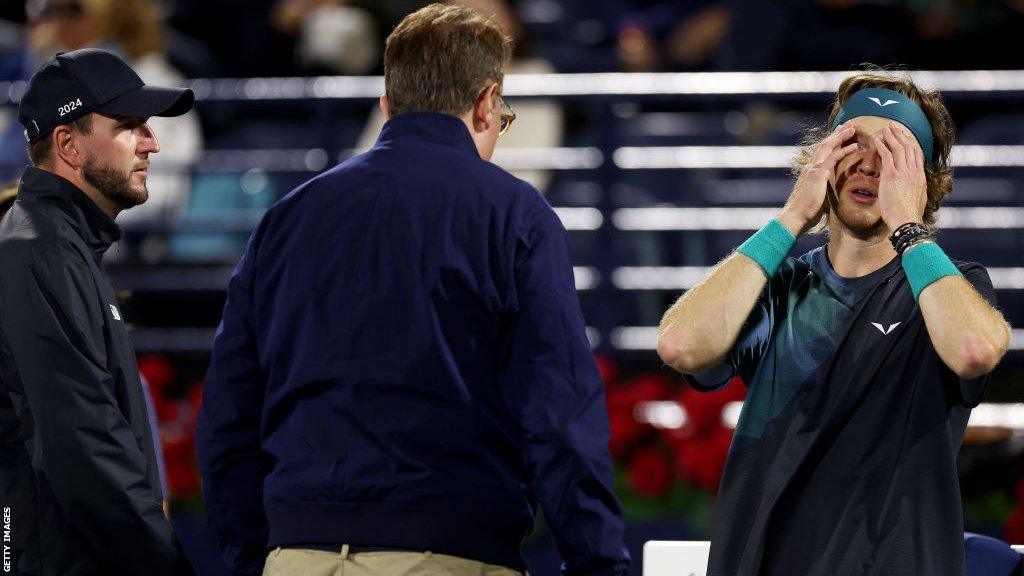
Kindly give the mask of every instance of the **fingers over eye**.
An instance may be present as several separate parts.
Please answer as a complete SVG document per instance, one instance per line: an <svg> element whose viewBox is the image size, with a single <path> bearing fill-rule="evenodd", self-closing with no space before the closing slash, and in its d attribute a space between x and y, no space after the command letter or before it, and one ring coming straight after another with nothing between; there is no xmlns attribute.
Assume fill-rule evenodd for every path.
<svg viewBox="0 0 1024 576"><path fill-rule="evenodd" d="M877 149L882 161L882 167L893 171L895 168L893 160L893 155L889 143L879 135L874 136Z"/></svg>
<svg viewBox="0 0 1024 576"><path fill-rule="evenodd" d="M912 168L916 165L914 150L917 146L916 140L902 124L897 124L892 127L894 133L899 139L903 147L903 160L906 167Z"/></svg>
<svg viewBox="0 0 1024 576"><path fill-rule="evenodd" d="M899 123L898 128L907 149L907 165L917 170L922 170L924 165L923 150L915 135L905 126Z"/></svg>

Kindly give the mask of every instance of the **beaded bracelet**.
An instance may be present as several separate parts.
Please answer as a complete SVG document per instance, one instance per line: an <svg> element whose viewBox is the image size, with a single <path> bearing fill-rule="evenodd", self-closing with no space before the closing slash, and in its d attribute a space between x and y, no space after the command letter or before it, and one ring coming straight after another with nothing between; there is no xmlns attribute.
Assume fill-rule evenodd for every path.
<svg viewBox="0 0 1024 576"><path fill-rule="evenodd" d="M889 237L889 239L898 255L902 256L905 250L910 246L924 239L930 239L932 235L927 228L916 222L908 222L898 227Z"/></svg>

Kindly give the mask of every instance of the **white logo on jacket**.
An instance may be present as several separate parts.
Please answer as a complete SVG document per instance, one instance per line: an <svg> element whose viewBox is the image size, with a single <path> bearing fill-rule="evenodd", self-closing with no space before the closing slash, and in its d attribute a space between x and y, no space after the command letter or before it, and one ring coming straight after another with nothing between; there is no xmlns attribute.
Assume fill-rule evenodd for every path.
<svg viewBox="0 0 1024 576"><path fill-rule="evenodd" d="M111 312L112 316L114 320L121 321L122 319L120 314L119 311L115 305L111 304L109 305Z"/></svg>
<svg viewBox="0 0 1024 576"><path fill-rule="evenodd" d="M901 322L897 322L893 324L886 328L881 324L873 322L871 324L879 330L883 335L887 335L891 333Z"/></svg>

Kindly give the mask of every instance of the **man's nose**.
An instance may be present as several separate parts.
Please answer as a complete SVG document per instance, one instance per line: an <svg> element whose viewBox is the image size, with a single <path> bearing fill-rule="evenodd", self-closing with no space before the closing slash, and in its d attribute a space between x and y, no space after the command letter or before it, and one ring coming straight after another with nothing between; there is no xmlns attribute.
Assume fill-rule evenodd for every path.
<svg viewBox="0 0 1024 576"><path fill-rule="evenodd" d="M857 166L857 171L865 176L876 177L879 175L880 164L881 160L877 150L873 143L861 144L862 150Z"/></svg>
<svg viewBox="0 0 1024 576"><path fill-rule="evenodd" d="M156 153L160 151L160 147L158 139L152 128L148 123L144 123L139 128L140 132L139 139L139 153Z"/></svg>

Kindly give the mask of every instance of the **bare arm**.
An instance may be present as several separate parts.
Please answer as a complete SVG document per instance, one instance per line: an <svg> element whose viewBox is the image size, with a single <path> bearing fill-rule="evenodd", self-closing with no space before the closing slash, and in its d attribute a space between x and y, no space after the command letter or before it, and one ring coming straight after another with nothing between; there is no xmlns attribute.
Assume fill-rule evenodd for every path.
<svg viewBox="0 0 1024 576"><path fill-rule="evenodd" d="M679 298L665 314L660 324L658 352L663 361L680 372L691 374L702 372L722 362L736 342L745 321L751 312L768 280L760 266L744 254L734 253L713 268L707 277ZM825 202L828 177L837 161L857 148L856 142L844 147L841 143L855 132L844 124L814 148L811 160L799 178L790 197L777 219L796 238L820 219Z"/></svg>
<svg viewBox="0 0 1024 576"><path fill-rule="evenodd" d="M663 361L679 372L691 374L701 372L722 362L735 343L745 322L767 282L765 274L755 262L741 253L733 253L721 262L698 284L686 292L670 307L661 320L658 352Z"/></svg>
<svg viewBox="0 0 1024 576"><path fill-rule="evenodd" d="M991 371L1007 351L1011 334L1010 327L1000 313L981 297L969 281L960 276L947 276L929 285L921 292L919 303L931 341L937 353L946 365L962 378L975 378Z"/></svg>
<svg viewBox="0 0 1024 576"><path fill-rule="evenodd" d="M919 304L931 341L938 355L949 368L962 378L974 378L990 372L1006 352L1010 341L1010 328L999 311L994 308L979 294L968 280L959 276L946 276L929 285L920 293ZM891 230L906 222L921 222L926 200L926 186L923 154L913 135L902 125L894 122L881 134L878 147L882 165L879 193L883 218ZM907 253L914 250L919 246L912 246Z"/></svg>

